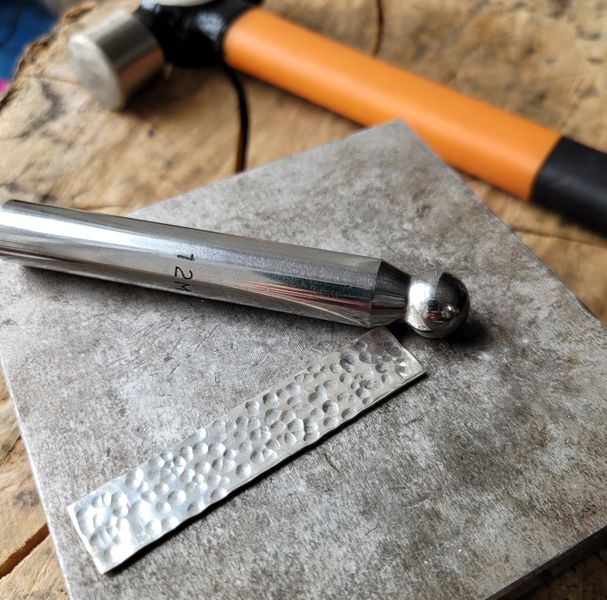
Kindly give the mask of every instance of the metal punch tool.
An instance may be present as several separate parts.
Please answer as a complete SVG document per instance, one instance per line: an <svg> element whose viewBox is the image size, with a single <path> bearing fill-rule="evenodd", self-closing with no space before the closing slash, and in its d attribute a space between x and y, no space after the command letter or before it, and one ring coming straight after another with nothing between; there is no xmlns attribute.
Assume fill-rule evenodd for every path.
<svg viewBox="0 0 607 600"><path fill-rule="evenodd" d="M458 278L446 272L435 271L421 275L410 275L381 259L205 231L171 225L11 200L0 206L0 257L14 260L24 265L118 282L344 323L368 328L404 321L418 334L428 337L441 337L451 334L465 321L469 310L469 296L465 286Z"/></svg>

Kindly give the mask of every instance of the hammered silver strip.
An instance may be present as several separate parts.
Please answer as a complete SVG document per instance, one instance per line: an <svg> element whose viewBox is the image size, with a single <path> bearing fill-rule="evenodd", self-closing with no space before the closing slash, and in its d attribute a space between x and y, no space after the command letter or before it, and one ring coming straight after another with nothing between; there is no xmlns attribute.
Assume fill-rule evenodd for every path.
<svg viewBox="0 0 607 600"><path fill-rule="evenodd" d="M190 436L173 449L168 450L93 491L67 509L80 537L101 574L111 570L140 550L253 479L349 420L372 405L423 374L423 370L415 358L383 327L367 333L342 349L327 356L321 361L249 400Z"/></svg>

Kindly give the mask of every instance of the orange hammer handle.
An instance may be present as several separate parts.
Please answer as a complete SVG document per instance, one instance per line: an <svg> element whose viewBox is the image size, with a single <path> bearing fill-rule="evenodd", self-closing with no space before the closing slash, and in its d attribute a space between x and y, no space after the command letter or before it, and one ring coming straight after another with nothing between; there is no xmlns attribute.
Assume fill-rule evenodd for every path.
<svg viewBox="0 0 607 600"><path fill-rule="evenodd" d="M317 34L255 7L233 21L223 40L224 57L229 66L268 82L362 124L370 126L401 117L449 164L524 199L529 197L535 177L560 137L558 132L461 94Z"/></svg>

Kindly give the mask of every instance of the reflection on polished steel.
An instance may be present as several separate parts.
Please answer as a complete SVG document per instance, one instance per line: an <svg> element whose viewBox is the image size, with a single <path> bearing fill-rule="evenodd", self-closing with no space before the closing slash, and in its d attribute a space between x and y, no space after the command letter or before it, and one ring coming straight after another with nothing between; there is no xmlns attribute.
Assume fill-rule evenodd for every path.
<svg viewBox="0 0 607 600"><path fill-rule="evenodd" d="M451 333L465 320L469 309L469 298L465 286L454 276L440 271L414 277L379 259L281 243L260 240L169 225L11 200L0 207L0 256L17 261L25 265L114 281L366 327L374 327L400 321L408 323L417 333L429 337L442 337Z"/></svg>
<svg viewBox="0 0 607 600"><path fill-rule="evenodd" d="M120 10L84 31L79 32L71 36L68 46L72 66L79 80L90 92L95 99L105 108L113 110L121 109L131 94L162 73L165 63L162 50L155 37L141 21L132 14L124 10Z"/></svg>

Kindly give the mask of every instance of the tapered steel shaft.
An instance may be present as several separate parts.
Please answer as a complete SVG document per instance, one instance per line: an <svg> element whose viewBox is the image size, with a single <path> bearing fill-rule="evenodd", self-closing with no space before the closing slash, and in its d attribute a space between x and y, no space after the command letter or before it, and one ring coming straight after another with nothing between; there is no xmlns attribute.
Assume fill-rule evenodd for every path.
<svg viewBox="0 0 607 600"><path fill-rule="evenodd" d="M407 322L419 334L430 337L441 337L454 331L466 318L469 306L468 292L459 279L447 273L438 271L420 276L409 275L381 259L199 230L171 225L11 200L0 207L0 256L25 265L163 290L366 327L384 325L400 320Z"/></svg>

